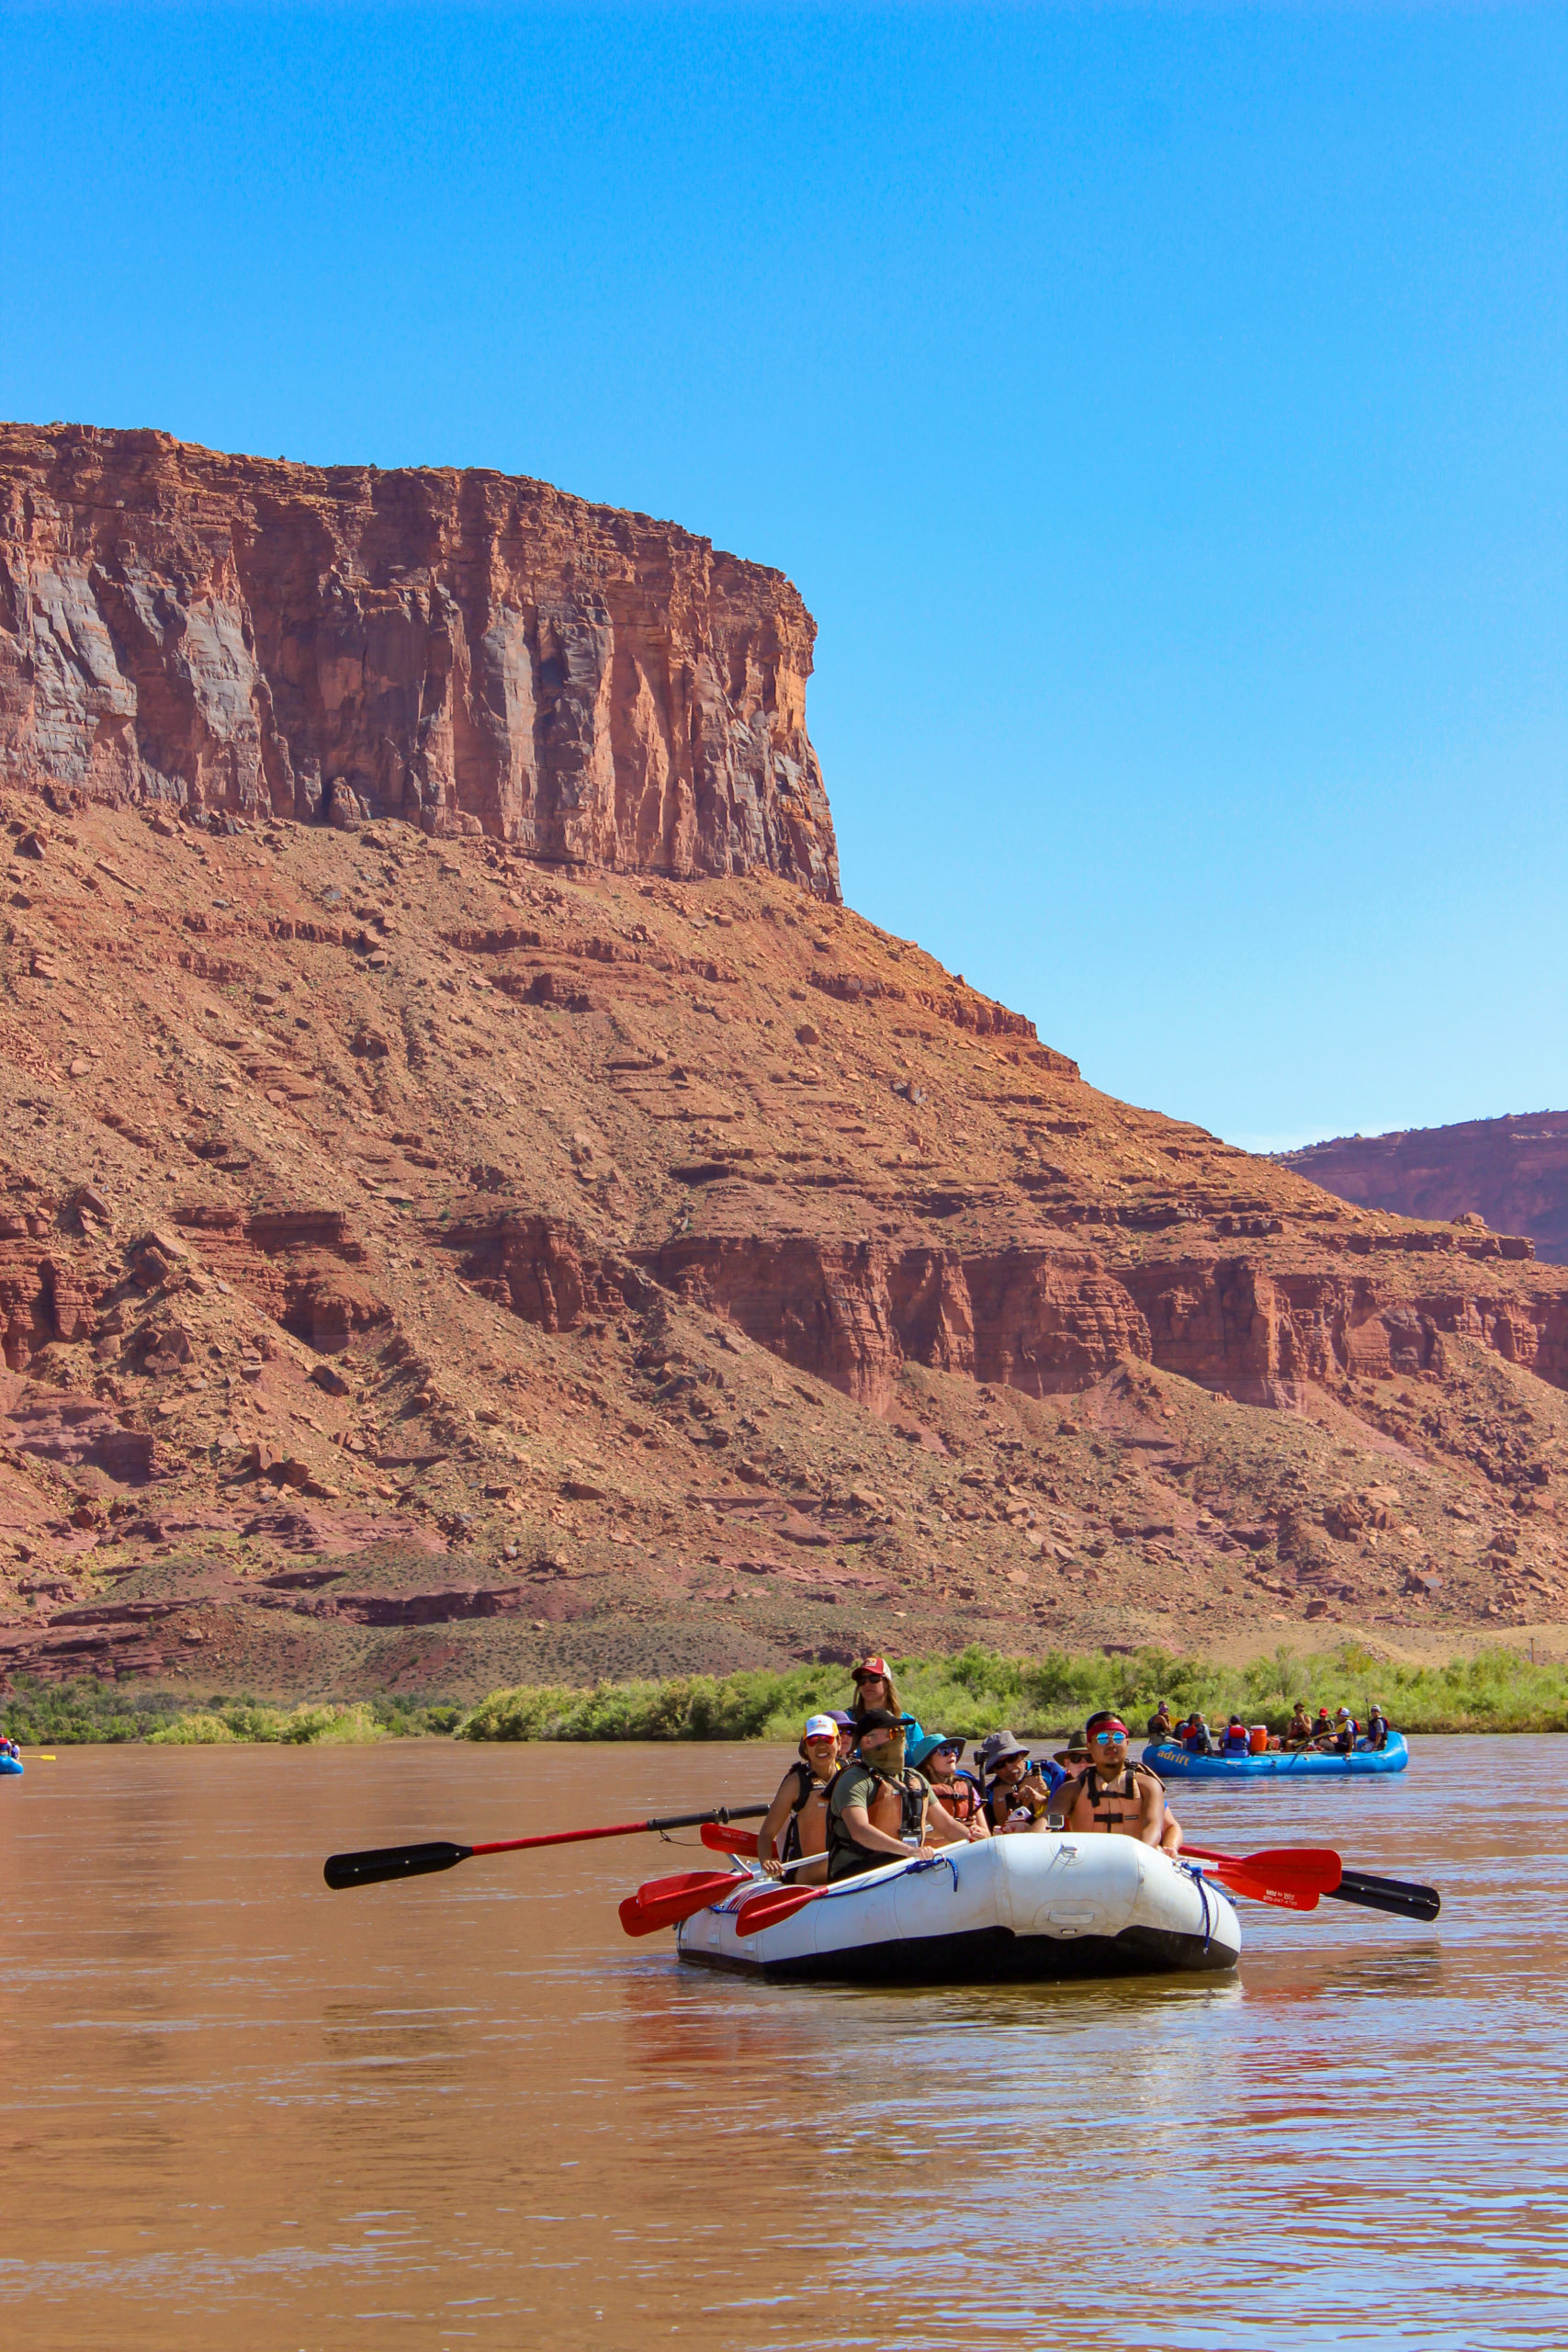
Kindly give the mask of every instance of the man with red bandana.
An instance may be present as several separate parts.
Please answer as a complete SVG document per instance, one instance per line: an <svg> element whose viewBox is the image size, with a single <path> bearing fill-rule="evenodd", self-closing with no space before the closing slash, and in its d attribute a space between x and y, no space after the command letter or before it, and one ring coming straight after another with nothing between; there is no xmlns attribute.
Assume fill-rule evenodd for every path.
<svg viewBox="0 0 1568 2352"><path fill-rule="evenodd" d="M1180 1849L1180 1826L1167 1811L1163 1785L1155 1773L1128 1760L1126 1725L1119 1716L1104 1712L1090 1717L1087 1732L1091 1758L1088 1770L1055 1792L1051 1808L1054 1822L1059 1802L1064 1830L1079 1834L1097 1832L1127 1835L1173 1854Z"/></svg>

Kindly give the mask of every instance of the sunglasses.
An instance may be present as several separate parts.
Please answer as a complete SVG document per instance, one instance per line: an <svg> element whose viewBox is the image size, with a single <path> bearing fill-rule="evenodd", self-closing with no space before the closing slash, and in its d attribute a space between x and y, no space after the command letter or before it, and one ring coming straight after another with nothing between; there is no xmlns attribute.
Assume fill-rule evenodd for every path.
<svg viewBox="0 0 1568 2352"><path fill-rule="evenodd" d="M1123 1732L1113 1732L1101 1730L1093 1735L1095 1745L1105 1746L1118 1744L1124 1744L1127 1735Z"/></svg>

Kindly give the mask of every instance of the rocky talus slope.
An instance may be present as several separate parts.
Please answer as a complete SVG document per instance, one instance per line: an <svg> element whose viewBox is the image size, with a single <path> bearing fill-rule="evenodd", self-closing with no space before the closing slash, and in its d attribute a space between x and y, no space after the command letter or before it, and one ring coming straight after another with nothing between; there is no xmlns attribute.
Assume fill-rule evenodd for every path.
<svg viewBox="0 0 1568 2352"><path fill-rule="evenodd" d="M1464 1219L1532 1238L1539 1259L1568 1264L1568 1112L1543 1113L1464 1122L1439 1128L1335 1138L1281 1156L1281 1163L1345 1199L1362 1205L1425 1218Z"/></svg>
<svg viewBox="0 0 1568 2352"><path fill-rule="evenodd" d="M754 859L747 875L668 876L530 850L491 811L484 834L337 810L312 822L128 781L113 795L12 753L6 770L0 992L0 1675L53 1679L88 1674L211 1692L471 1695L502 1682L847 1657L860 1648L1165 1643L1227 1653L1359 1634L1393 1651L1443 1648L1493 1629L1568 1647L1561 1489L1568 1428L1568 1271L1537 1264L1526 1239L1363 1212L1188 1125L1100 1095L1023 1020L835 903L821 872Z"/></svg>

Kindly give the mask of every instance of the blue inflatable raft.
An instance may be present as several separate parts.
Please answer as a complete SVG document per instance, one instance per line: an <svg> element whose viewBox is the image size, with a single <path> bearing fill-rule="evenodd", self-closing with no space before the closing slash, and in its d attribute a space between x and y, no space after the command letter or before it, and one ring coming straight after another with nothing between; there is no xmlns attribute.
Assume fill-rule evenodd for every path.
<svg viewBox="0 0 1568 2352"><path fill-rule="evenodd" d="M1187 1779L1220 1781L1290 1779L1343 1780L1403 1771L1409 1762L1408 1747L1404 1736L1391 1731L1383 1748L1373 1750L1361 1747L1345 1756L1312 1750L1281 1750L1245 1755L1193 1754L1173 1742L1150 1743L1143 1750L1143 1760L1165 1781Z"/></svg>
<svg viewBox="0 0 1568 2352"><path fill-rule="evenodd" d="M5 1756L0 1758L0 1776L22 1776L25 1767L20 1759Z"/></svg>

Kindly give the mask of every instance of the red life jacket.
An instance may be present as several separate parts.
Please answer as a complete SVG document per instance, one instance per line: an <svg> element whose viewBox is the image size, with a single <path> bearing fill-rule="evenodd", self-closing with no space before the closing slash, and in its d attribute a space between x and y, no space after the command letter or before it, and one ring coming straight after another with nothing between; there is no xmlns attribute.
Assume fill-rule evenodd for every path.
<svg viewBox="0 0 1568 2352"><path fill-rule="evenodd" d="M964 1771L956 1771L949 1782L931 1781L931 1795L954 1820L965 1826L983 1812L983 1800L978 1784Z"/></svg>

